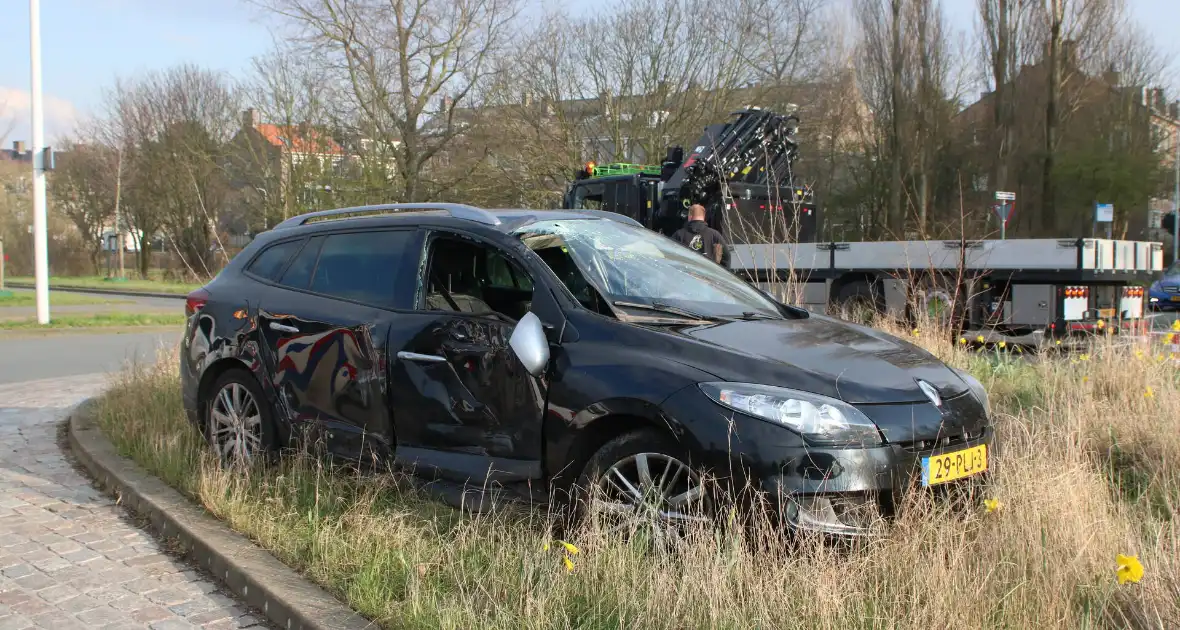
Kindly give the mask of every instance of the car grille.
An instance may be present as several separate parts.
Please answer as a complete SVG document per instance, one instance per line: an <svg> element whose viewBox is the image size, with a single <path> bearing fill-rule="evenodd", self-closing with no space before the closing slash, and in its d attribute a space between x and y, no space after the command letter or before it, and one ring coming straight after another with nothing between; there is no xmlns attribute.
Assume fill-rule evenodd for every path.
<svg viewBox="0 0 1180 630"><path fill-rule="evenodd" d="M901 444L902 447L909 452L916 453L935 449L951 447L967 443L980 438L984 433L984 429L981 428L974 431L964 431L956 435L943 436L936 439L920 440Z"/></svg>
<svg viewBox="0 0 1180 630"><path fill-rule="evenodd" d="M1165 293L1174 294L1180 294L1180 285L1164 285L1160 287Z"/></svg>

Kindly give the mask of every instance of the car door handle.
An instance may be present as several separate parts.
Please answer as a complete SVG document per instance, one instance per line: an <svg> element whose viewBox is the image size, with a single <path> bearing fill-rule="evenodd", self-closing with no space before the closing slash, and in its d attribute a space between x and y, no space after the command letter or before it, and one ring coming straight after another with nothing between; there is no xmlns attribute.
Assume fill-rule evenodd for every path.
<svg viewBox="0 0 1180 630"><path fill-rule="evenodd" d="M404 360L420 362L446 362L446 358L439 355L430 355L404 351L400 351L396 354L398 358Z"/></svg>
<svg viewBox="0 0 1180 630"><path fill-rule="evenodd" d="M282 324L276 322L272 322L268 325L272 330L289 333L296 333L300 332L298 328L293 326Z"/></svg>

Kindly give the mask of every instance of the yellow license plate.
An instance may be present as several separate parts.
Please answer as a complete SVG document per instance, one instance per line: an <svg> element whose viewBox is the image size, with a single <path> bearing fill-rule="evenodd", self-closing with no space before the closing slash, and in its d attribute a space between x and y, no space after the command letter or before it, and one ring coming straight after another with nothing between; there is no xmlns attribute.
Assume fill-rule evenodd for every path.
<svg viewBox="0 0 1180 630"><path fill-rule="evenodd" d="M988 454L986 445L980 445L972 448L922 458L922 486L930 486L945 483L984 472L988 466Z"/></svg>
<svg viewBox="0 0 1180 630"><path fill-rule="evenodd" d="M1110 319L1115 317L1115 309L1111 308L1112 309L1098 309L1098 317L1104 319Z"/></svg>
<svg viewBox="0 0 1180 630"><path fill-rule="evenodd" d="M1178 296L1172 296L1168 299L1173 302L1180 302L1180 295L1176 295Z"/></svg>

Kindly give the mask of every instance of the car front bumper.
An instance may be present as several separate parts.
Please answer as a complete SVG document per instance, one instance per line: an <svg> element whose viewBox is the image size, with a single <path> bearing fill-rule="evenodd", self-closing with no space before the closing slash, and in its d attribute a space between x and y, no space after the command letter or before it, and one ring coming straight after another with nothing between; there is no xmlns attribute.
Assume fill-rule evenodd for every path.
<svg viewBox="0 0 1180 630"><path fill-rule="evenodd" d="M1173 298L1180 298L1180 294L1175 294L1156 289L1149 289L1148 294L1148 307L1159 310L1180 309L1180 301L1173 301Z"/></svg>
<svg viewBox="0 0 1180 630"><path fill-rule="evenodd" d="M842 537L859 537L877 534L881 518L890 518L912 488L933 492L961 488L987 478L987 472L942 484L922 487L922 459L986 445L989 472L994 466L994 429L988 422L971 436L885 444L864 448L819 447L806 444L799 435L783 427L718 406L692 386L673 396L662 405L669 415L682 420L706 469L723 485L722 489L734 495L748 495L750 489L776 520L795 530L812 531ZM898 405L889 413L905 413L912 405Z"/></svg>

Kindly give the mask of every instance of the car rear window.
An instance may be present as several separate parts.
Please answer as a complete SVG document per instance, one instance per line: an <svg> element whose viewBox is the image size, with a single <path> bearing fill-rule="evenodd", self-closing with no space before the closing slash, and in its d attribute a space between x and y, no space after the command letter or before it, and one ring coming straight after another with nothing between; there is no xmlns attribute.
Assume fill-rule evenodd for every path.
<svg viewBox="0 0 1180 630"><path fill-rule="evenodd" d="M313 292L379 306L393 306L395 283L398 265L406 248L412 244L415 232L411 231L380 231L374 232L336 234L327 236L322 246L310 288Z"/></svg>
<svg viewBox="0 0 1180 630"><path fill-rule="evenodd" d="M259 277L276 282L291 257L302 246L302 240L294 240L275 244L267 248L253 260L247 268L248 272Z"/></svg>

